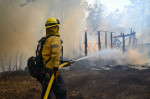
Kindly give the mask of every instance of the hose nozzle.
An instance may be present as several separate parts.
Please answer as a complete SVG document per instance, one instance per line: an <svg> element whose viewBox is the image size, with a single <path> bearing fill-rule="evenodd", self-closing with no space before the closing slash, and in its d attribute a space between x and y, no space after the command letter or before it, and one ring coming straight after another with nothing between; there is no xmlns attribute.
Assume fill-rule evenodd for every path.
<svg viewBox="0 0 150 99"><path fill-rule="evenodd" d="M76 60L70 60L69 62L68 60L68 65L72 65L75 61Z"/></svg>

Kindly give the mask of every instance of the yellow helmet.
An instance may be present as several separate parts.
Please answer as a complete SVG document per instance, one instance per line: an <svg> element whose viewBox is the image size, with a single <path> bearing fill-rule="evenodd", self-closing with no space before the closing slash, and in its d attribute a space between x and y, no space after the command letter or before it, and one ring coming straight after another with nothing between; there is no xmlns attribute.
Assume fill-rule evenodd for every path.
<svg viewBox="0 0 150 99"><path fill-rule="evenodd" d="M58 19L52 18L48 18L45 25L45 28L50 28L51 27L60 25L60 23Z"/></svg>

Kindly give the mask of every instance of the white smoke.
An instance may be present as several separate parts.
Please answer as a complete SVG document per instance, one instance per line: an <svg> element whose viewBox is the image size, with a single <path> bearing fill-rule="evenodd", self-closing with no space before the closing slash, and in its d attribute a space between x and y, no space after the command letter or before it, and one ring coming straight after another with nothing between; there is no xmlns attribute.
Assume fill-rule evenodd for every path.
<svg viewBox="0 0 150 99"><path fill-rule="evenodd" d="M67 1L57 0L27 0L22 0L24 1L18 0L11 1L5 0L1 0L0 3L0 8L1 6L0 13L0 22L1 20L0 27L0 35L1 33L0 39L0 43L1 47L0 52L1 52L0 57L0 65L4 64L6 66L10 63L14 65L16 62L16 60L20 61L19 60L22 55L24 59L23 65L26 66L26 60L31 56L35 55L35 52L38 41L44 34L45 36L45 31L44 26L47 19L47 18L52 17L59 19L61 24L60 27L60 34L61 36L64 40L64 56L70 58L74 57L79 56L80 35L80 32L84 23L82 21L84 18L84 12L82 8L81 1L79 0L75 1L65 0Z"/></svg>
<svg viewBox="0 0 150 99"><path fill-rule="evenodd" d="M76 60L77 61L88 59L90 61L95 61L95 64L96 62L98 66L111 65L131 65L140 66L148 64L149 62L150 56L149 58L148 51L142 52L138 49L134 50L136 49L129 50L124 53L121 50L117 49L104 49L98 52L87 56Z"/></svg>

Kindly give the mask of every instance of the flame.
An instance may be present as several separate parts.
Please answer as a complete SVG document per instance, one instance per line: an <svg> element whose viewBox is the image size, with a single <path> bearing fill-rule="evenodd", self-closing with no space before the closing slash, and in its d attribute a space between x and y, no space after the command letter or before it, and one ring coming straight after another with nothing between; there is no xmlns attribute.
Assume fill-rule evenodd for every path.
<svg viewBox="0 0 150 99"><path fill-rule="evenodd" d="M87 27L86 28L85 26L84 31L87 32Z"/></svg>
<svg viewBox="0 0 150 99"><path fill-rule="evenodd" d="M128 61L128 63L136 65L143 65L148 62L147 57L144 53L142 53L137 50L130 50L130 51L125 54L127 54L126 58Z"/></svg>
<svg viewBox="0 0 150 99"><path fill-rule="evenodd" d="M98 46L97 41L88 41L88 45L87 50L88 50L88 54L90 54L94 53L98 51ZM84 41L82 41L81 50L82 48L83 54L85 49Z"/></svg>
<svg viewBox="0 0 150 99"><path fill-rule="evenodd" d="M135 50L131 50L131 52L130 52L133 57L136 53L136 51Z"/></svg>

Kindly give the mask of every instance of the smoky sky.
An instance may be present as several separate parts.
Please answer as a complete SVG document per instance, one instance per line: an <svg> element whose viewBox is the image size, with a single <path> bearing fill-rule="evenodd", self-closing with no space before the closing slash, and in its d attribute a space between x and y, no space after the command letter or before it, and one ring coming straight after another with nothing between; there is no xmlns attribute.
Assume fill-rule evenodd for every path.
<svg viewBox="0 0 150 99"><path fill-rule="evenodd" d="M0 46L1 44L0 53L0 64L5 63L7 63L10 58L12 62L15 61L13 62L17 61L15 56L19 57L21 56L23 57L25 62L30 56L34 56L35 55L36 47L38 43L38 40L43 36L45 36L45 31L44 26L46 21L48 17L53 17L60 20L60 35L64 42L63 44L64 48L64 56L67 57L72 58L78 56L79 54L80 35L83 23L84 14L84 12L81 7L80 2L80 0L75 1L67 0L64 1L60 0L36 0L38 1L32 0L27 0L24 2L20 0L8 1L10 0L3 0L0 5L1 9L0 10L0 19L1 23L0 24ZM23 6L19 5L24 4Z"/></svg>
<svg viewBox="0 0 150 99"><path fill-rule="evenodd" d="M35 2L37 0L26 0L26 2L25 3L21 3L20 6L23 7L27 5L27 4L31 2Z"/></svg>
<svg viewBox="0 0 150 99"><path fill-rule="evenodd" d="M95 6L97 5L97 3L93 4L95 5L93 11L90 11L86 21L87 21L87 25L89 30L93 30L96 27L98 27L97 30L104 29L106 31L110 31L108 30L115 32L126 32L130 31L131 28L138 32L139 34L143 32L148 28L150 27L149 23L150 25L150 1L148 0L130 0L131 5L126 5L122 11L121 11L118 9L115 10L117 11L109 12L105 6L105 4L103 4L100 2L99 6ZM102 5L98 11L97 12L97 8L101 5L100 4Z"/></svg>

